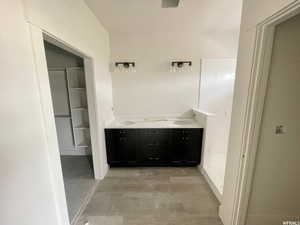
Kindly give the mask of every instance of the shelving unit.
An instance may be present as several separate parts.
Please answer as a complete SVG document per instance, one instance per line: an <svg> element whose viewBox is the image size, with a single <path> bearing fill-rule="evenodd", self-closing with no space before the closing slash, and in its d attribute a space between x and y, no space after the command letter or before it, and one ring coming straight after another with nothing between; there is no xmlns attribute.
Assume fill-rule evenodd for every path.
<svg viewBox="0 0 300 225"><path fill-rule="evenodd" d="M66 68L67 77L68 85L71 117L72 117L72 125L74 136L74 143L75 147L82 148L86 148L90 147L90 134L89 129L88 110L85 79L84 74L84 68Z"/></svg>
<svg viewBox="0 0 300 225"><path fill-rule="evenodd" d="M88 108L85 79L84 68L80 67L70 67L68 68L49 68L49 75L52 92L53 104L58 137L59 145L62 152L65 151L69 153L73 151L81 151L90 152L91 145L89 124Z"/></svg>

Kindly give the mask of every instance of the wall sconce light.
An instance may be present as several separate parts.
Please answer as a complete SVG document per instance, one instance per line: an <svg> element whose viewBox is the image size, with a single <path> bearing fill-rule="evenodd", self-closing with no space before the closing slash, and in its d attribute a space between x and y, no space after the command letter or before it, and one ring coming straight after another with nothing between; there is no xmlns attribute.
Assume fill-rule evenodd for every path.
<svg viewBox="0 0 300 225"><path fill-rule="evenodd" d="M192 61L172 61L171 64L171 72L184 72L191 71L192 69Z"/></svg>
<svg viewBox="0 0 300 225"><path fill-rule="evenodd" d="M116 62L115 64L115 68L116 68L115 72L136 72L135 67L135 62Z"/></svg>

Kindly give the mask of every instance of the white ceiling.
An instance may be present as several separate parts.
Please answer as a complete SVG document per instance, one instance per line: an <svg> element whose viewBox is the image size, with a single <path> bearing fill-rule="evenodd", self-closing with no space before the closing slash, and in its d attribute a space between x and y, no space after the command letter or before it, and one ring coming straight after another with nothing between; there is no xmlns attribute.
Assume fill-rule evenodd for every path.
<svg viewBox="0 0 300 225"><path fill-rule="evenodd" d="M179 32L201 32L205 33L228 32L236 32L239 28L242 3L242 0L181 0L178 8L161 8L161 0L85 0L89 7L99 19L109 32L114 33L128 33Z"/></svg>

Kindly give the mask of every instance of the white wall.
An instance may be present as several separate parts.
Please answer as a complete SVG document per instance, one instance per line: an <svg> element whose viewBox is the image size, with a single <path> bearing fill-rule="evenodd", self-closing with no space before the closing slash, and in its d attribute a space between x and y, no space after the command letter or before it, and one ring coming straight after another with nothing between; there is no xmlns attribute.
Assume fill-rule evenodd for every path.
<svg viewBox="0 0 300 225"><path fill-rule="evenodd" d="M172 116L191 116L191 108L197 107L198 103L199 84L200 74L200 62L201 58L232 58L236 57L238 38L238 31L233 31L228 33L166 33L149 33L131 34L113 33L111 36L112 62L126 60L132 60L137 62L137 73L124 73L116 72L112 73L113 88L114 108L116 116L139 117ZM193 72L171 73L169 65L172 60L193 60Z"/></svg>
<svg viewBox="0 0 300 225"><path fill-rule="evenodd" d="M26 20L62 40L70 45L74 46L85 54L93 58L94 62L95 82L97 93L98 111L106 121L113 120L112 105L112 101L111 78L108 67L110 54L109 41L109 36L96 17L92 13L83 1L63 0L64 1L54 0L50 1L42 0L24 0L26 16Z"/></svg>
<svg viewBox="0 0 300 225"><path fill-rule="evenodd" d="M1 223L5 224L26 225L36 225L43 224L48 225L59 224L59 219L56 210L51 182L45 137L38 90L30 39L29 29L24 20L23 11L23 7L20 1L7 1L0 7L1 23L1 34L0 38L1 48L0 58L1 70L0 84L1 94L1 139L0 143L1 155L0 171L1 182L0 187L1 209Z"/></svg>
<svg viewBox="0 0 300 225"><path fill-rule="evenodd" d="M280 0L272 1L271 5L269 0L254 0L250 1L244 1L243 7L242 20L240 35L240 40L237 64L237 71L235 85L232 116L228 153L226 168L223 198L222 204L220 210L220 215L224 224L225 225L232 224L233 206L234 206L236 186L237 185L236 180L238 173L241 160L242 140L243 128L245 120L245 113L248 97L248 90L250 83L251 71L253 62L253 58L256 30L256 26L264 20L272 15L276 12L293 2L296 2L293 0Z"/></svg>
<svg viewBox="0 0 300 225"><path fill-rule="evenodd" d="M261 130L253 182L252 192L250 197L247 221L246 225L267 225L280 224L284 221L292 221L299 217L300 209L300 194L299 196L300 183L299 179L300 175L299 165L300 153L299 149L300 141L300 124L299 120L300 110L299 98L300 100L300 78L299 74L300 68L300 47L299 43L300 37L300 15L295 17L277 26L274 41L272 59L270 71L268 87L262 120ZM283 125L286 133L279 135L275 133L275 127L279 125Z"/></svg>
<svg viewBox="0 0 300 225"><path fill-rule="evenodd" d="M85 78L91 82L95 89L95 110L92 109L90 104L90 111L95 111L98 123L96 127L97 138L95 138L97 148L93 148L93 157L95 169L95 178L102 178L107 170L107 165L104 136L104 124L114 119L112 109L112 100L111 77L109 71L109 58L110 54L109 41L109 35L83 1L75 1L68 0L60 1L58 0L54 1L24 0L26 16L27 21L40 29L44 30L56 38L63 41L67 45L74 47L80 52L92 58L94 76ZM49 101L50 91L46 91L42 88L45 98L43 101ZM33 44L41 48L37 40ZM43 83L46 85L46 77ZM38 60L42 56L38 55ZM63 24L61 21L65 21Z"/></svg>
<svg viewBox="0 0 300 225"><path fill-rule="evenodd" d="M100 132L104 121L113 118L111 110L112 103L110 77L108 70L109 53L108 42L108 35L82 1L63 1L29 0L23 1L17 0L15 1L5 1L0 7L1 26L0 39L1 49L0 53L1 87L1 141L1 161L0 165L1 173L0 195L1 201L1 223L19 225L68 225L68 220L57 142L55 135L54 118L49 118L45 128L43 118L46 114L42 110L41 99L38 91L47 92L50 97L49 83L40 91L37 80L37 72L42 68L47 76L41 29L45 30L81 50L92 57L94 61L95 81L97 97L98 116L100 120L98 126ZM104 153L103 135L98 137L103 146L100 150ZM50 101L42 103L49 104L45 108L51 104L51 96ZM34 58L36 53L43 57ZM50 106L49 115L54 112ZM35 60L39 60L40 64L35 65ZM24 5L26 9L26 18L24 14ZM35 51L33 55L32 42ZM52 130L45 130L49 126ZM26 21L34 25L30 26Z"/></svg>
<svg viewBox="0 0 300 225"><path fill-rule="evenodd" d="M203 150L204 158L201 164L203 168L221 195L222 195L223 191L226 159L228 144L233 94L234 81L235 75L236 63L236 59L209 59L211 60L203 59L202 61L201 78L199 110L211 114L211 115L207 117L206 126L204 152Z"/></svg>

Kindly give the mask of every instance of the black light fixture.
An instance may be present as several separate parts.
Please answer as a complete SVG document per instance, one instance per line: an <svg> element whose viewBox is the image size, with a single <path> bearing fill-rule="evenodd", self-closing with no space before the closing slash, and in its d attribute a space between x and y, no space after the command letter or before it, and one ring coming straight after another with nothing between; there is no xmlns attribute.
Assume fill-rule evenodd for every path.
<svg viewBox="0 0 300 225"><path fill-rule="evenodd" d="M135 62L115 62L116 71L119 72L135 72Z"/></svg>
<svg viewBox="0 0 300 225"><path fill-rule="evenodd" d="M117 67L121 65L122 66L125 68L129 68L130 66L135 67L135 62L116 62L115 65Z"/></svg>
<svg viewBox="0 0 300 225"><path fill-rule="evenodd" d="M183 71L187 71L191 70L192 65L192 61L172 61L171 64L171 72Z"/></svg>
<svg viewBox="0 0 300 225"><path fill-rule="evenodd" d="M181 68L186 65L191 66L192 66L192 61L174 61L171 63L172 67L177 66L179 68Z"/></svg>

